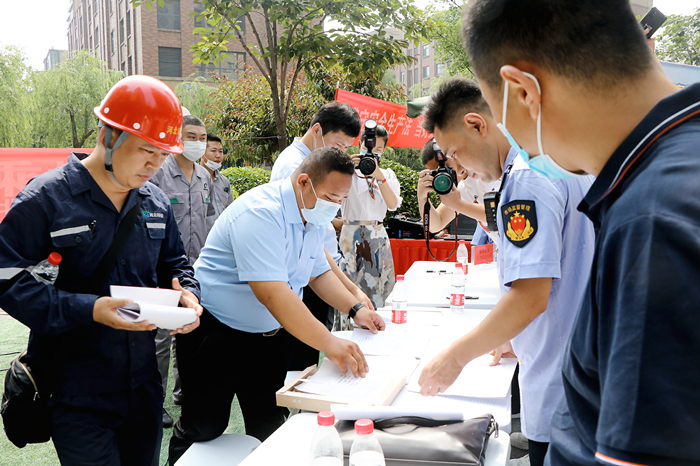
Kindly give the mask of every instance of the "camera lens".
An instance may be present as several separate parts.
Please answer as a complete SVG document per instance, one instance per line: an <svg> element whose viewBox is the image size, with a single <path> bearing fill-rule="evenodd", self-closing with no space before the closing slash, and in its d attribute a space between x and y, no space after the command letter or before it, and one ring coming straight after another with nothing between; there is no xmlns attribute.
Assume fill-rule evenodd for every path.
<svg viewBox="0 0 700 466"><path fill-rule="evenodd" d="M359 163L359 167L360 171L363 175L368 176L372 174L376 169L376 162L373 156L363 156Z"/></svg>
<svg viewBox="0 0 700 466"><path fill-rule="evenodd" d="M451 191L452 187L453 181L449 175L444 173L439 173L433 180L433 188L437 193L442 195L447 194Z"/></svg>

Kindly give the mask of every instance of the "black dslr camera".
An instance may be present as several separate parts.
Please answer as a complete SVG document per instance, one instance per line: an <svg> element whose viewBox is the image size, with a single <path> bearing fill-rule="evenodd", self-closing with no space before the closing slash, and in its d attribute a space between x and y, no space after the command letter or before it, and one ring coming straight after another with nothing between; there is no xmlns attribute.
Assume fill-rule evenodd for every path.
<svg viewBox="0 0 700 466"><path fill-rule="evenodd" d="M376 134L377 122L373 119L368 119L365 121L364 134L364 145L367 150L367 152L361 156L359 163L359 171L365 176L369 176L376 171L377 163L376 156L373 152L376 142Z"/></svg>
<svg viewBox="0 0 700 466"><path fill-rule="evenodd" d="M457 186L457 176L456 172L453 168L446 166L447 157L441 150L437 143L433 140L433 150L435 153L435 158L439 164L438 168L429 172L429 175L433 177L432 184L432 189L440 195L445 195L451 192L453 185Z"/></svg>

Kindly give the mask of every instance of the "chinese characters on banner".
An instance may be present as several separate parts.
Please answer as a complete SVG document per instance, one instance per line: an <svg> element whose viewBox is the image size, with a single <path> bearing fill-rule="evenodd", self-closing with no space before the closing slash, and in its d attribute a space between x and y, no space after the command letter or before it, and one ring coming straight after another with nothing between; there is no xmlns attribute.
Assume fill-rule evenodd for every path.
<svg viewBox="0 0 700 466"><path fill-rule="evenodd" d="M370 119L376 120L378 124L383 126L388 130L390 141L390 146L422 149L426 142L432 135L421 128L422 116L417 118L411 118L406 115L406 106L342 90L336 89L336 100L350 105L359 113L363 128L365 120ZM359 135L353 143L359 145Z"/></svg>
<svg viewBox="0 0 700 466"><path fill-rule="evenodd" d="M0 221L4 218L14 199L21 189L33 178L52 169L62 166L68 161L69 156L72 151L91 153L93 149L73 149L69 148L51 149L16 148L2 148L0 152Z"/></svg>

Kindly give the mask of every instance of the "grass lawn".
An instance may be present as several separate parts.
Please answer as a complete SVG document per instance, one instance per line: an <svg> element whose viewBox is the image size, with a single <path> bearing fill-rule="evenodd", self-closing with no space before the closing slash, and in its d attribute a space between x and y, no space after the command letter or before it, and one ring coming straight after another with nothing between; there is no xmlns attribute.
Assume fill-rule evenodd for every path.
<svg viewBox="0 0 700 466"><path fill-rule="evenodd" d="M21 449L16 448L6 437L3 429L0 433L0 466L49 466L60 465L58 458L51 442L40 444L29 444ZM26 327L12 318L0 317L0 378L3 382L9 364L16 354L7 354L23 351L26 347L29 332ZM226 433L244 433L244 425L237 399L235 399L232 407L230 420ZM173 378L171 360L169 385L165 401L165 407L174 420L178 420L180 413L180 407L175 405L172 400ZM165 465L167 458L168 445L172 434L172 428L164 429L161 448L160 465Z"/></svg>

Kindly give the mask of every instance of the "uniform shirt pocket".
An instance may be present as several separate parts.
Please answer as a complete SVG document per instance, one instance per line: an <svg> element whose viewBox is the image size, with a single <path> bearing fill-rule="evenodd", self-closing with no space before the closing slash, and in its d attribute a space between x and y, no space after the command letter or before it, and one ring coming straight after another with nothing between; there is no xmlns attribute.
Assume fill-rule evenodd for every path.
<svg viewBox="0 0 700 466"><path fill-rule="evenodd" d="M189 208L189 197L187 193L172 193L169 195L171 206L175 215L176 221L179 224L183 219L187 213Z"/></svg>
<svg viewBox="0 0 700 466"><path fill-rule="evenodd" d="M165 239L166 223L164 222L150 221L146 221L145 224L148 234L151 239L160 240Z"/></svg>
<svg viewBox="0 0 700 466"><path fill-rule="evenodd" d="M85 244L89 244L92 240L92 228L90 224L84 224L86 225L81 225L57 229L50 232L50 235L53 246L60 249L63 248L69 248Z"/></svg>

